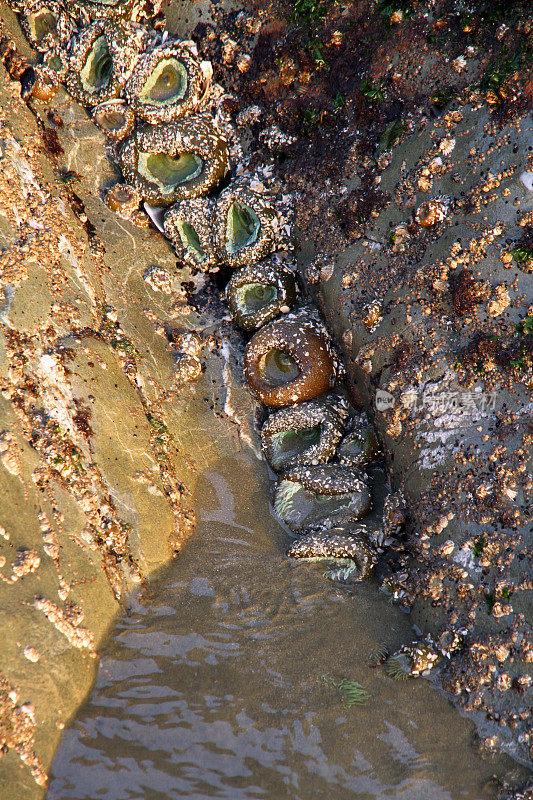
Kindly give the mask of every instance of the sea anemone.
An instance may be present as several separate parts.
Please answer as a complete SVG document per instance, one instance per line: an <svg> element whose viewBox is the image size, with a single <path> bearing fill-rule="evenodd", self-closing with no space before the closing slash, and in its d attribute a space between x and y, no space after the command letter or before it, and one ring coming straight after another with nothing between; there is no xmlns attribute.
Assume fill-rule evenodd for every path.
<svg viewBox="0 0 533 800"><path fill-rule="evenodd" d="M280 260L270 259L259 263L244 267L233 275L226 288L226 295L233 320L242 328L246 330L252 330L261 326L274 319L281 314L289 311L296 301L298 291L295 274L283 265Z"/></svg>
<svg viewBox="0 0 533 800"><path fill-rule="evenodd" d="M224 176L228 162L228 151L225 139L208 116L197 116L167 124L138 128L124 143L119 154L119 160L125 180L135 186L143 199L153 206L169 206L181 200L205 195L215 187Z"/></svg>
<svg viewBox="0 0 533 800"><path fill-rule="evenodd" d="M292 530L321 526L328 527L360 519L369 512L371 505L371 496L368 486L357 470L334 464L294 467L281 475L275 486L274 507L275 511Z"/></svg>
<svg viewBox="0 0 533 800"><path fill-rule="evenodd" d="M268 462L275 471L281 471L297 465L326 463L334 456L343 431L343 423L324 398L320 398L280 410L269 417L264 424L261 431L262 448Z"/></svg>
<svg viewBox="0 0 533 800"><path fill-rule="evenodd" d="M335 362L328 339L316 325L313 319L304 314L294 313L285 316L270 323L255 333L246 348L244 363L244 374L249 387L253 394L268 406L281 407L312 399L327 391L334 382L336 377Z"/></svg>
<svg viewBox="0 0 533 800"><path fill-rule="evenodd" d="M182 201L173 206L164 215L164 233L171 240L178 258L183 262L199 269L204 272L217 265L218 261L213 240L212 222L214 213L214 203L212 199L200 197Z"/></svg>
<svg viewBox="0 0 533 800"><path fill-rule="evenodd" d="M275 247L278 237L278 222L272 197L266 196L242 184L235 184L221 193L216 203L216 237L220 260L232 268L236 268L254 263L270 254Z"/></svg>
<svg viewBox="0 0 533 800"><path fill-rule="evenodd" d="M140 26L134 24L98 20L82 31L75 43L69 62L69 69L66 76L66 86L70 94L83 105L91 107L119 96L127 80L142 49L147 45L149 34Z"/></svg>
<svg viewBox="0 0 533 800"><path fill-rule="evenodd" d="M93 110L93 119L97 126L103 130L112 142L120 141L130 134L134 127L135 119L133 112L123 100L113 99L100 104Z"/></svg>
<svg viewBox="0 0 533 800"><path fill-rule="evenodd" d="M125 87L125 95L138 117L151 124L171 121L190 112L197 107L203 93L204 79L200 64L192 55L188 48L178 43L166 43L153 48L140 58Z"/></svg>

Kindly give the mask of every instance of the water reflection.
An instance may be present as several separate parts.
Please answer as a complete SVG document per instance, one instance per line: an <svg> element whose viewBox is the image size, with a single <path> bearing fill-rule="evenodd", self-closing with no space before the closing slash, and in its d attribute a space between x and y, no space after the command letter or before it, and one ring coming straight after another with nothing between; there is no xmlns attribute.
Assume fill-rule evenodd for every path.
<svg viewBox="0 0 533 800"><path fill-rule="evenodd" d="M55 760L48 800L161 800L165 798L253 800L378 799L427 800L495 798L496 792L487 781L495 769L501 773L507 763L482 763L471 745L471 725L424 681L396 682L381 669L367 666L372 653L383 640L392 648L410 635L408 618L387 604L372 583L357 586L350 594L325 580L322 566L289 562L274 542L280 530L269 514L266 495L251 493L243 476L242 456L203 479L197 493L202 498L199 528L178 559L133 604L129 614L120 619L106 647L92 694L65 735ZM347 709L339 692L322 678L359 680L371 697L365 705Z"/></svg>

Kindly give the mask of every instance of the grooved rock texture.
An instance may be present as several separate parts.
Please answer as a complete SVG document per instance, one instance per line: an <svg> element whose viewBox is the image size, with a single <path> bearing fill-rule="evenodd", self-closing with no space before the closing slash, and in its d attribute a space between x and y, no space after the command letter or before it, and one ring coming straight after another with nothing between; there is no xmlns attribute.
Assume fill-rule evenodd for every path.
<svg viewBox="0 0 533 800"><path fill-rule="evenodd" d="M37 104L31 110L20 98L20 84L12 82L2 68L0 75L0 574L0 745L6 750L0 769L0 795L7 798L15 785L20 799L43 797L46 773L63 728L86 694L94 677L97 647L129 591L169 560L192 530L195 515L187 500L200 470L234 450L241 436L254 445L251 423L252 404L240 381L241 341L225 320L218 298L177 268L175 256L163 237L153 229L136 227L111 213L102 200L105 187L115 182L103 136L86 115L61 89L52 104ZM12 12L2 8L3 21L21 52L31 55ZM188 303L188 290L196 288L195 307ZM192 361L196 370L179 369Z"/></svg>

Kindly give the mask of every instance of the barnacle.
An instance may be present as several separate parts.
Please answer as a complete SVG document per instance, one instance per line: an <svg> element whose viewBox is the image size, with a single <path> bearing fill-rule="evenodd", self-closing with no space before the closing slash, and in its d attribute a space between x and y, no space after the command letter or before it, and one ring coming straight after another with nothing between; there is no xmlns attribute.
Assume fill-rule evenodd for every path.
<svg viewBox="0 0 533 800"><path fill-rule="evenodd" d="M261 194L244 185L236 184L223 191L217 200L216 213L216 236L220 260L233 268L244 266L255 262L271 253L276 245L278 222L271 198L267 199Z"/></svg>
<svg viewBox="0 0 533 800"><path fill-rule="evenodd" d="M393 654L387 663L387 670L393 678L417 677L428 674L431 669L441 660L442 656L438 648L434 643L430 635L424 640L401 646L400 649Z"/></svg>
<svg viewBox="0 0 533 800"><path fill-rule="evenodd" d="M380 453L380 447L374 430L364 413L359 417L353 419L351 431L346 435L339 446L338 455L340 463L349 466L361 467L376 460Z"/></svg>
<svg viewBox="0 0 533 800"><path fill-rule="evenodd" d="M137 129L124 143L118 156L125 180L135 186L144 200L155 206L167 206L182 200L207 194L223 177L227 168L228 152L225 139L210 119L202 115L171 123Z"/></svg>
<svg viewBox="0 0 533 800"><path fill-rule="evenodd" d="M93 111L93 120L107 135L113 141L119 141L129 135L133 129L135 121L134 115L132 111L123 100L114 99L99 104Z"/></svg>
<svg viewBox="0 0 533 800"><path fill-rule="evenodd" d="M188 48L178 43L166 43L152 49L139 60L125 87L125 94L138 117L151 124L171 121L190 112L197 107L204 89L204 78L199 61L193 56Z"/></svg>
<svg viewBox="0 0 533 800"><path fill-rule="evenodd" d="M177 255L180 260L205 272L218 263L213 241L212 222L214 211L214 201L207 198L195 198L188 200L182 201L173 206L165 213L164 222L164 233L171 240Z"/></svg>
<svg viewBox="0 0 533 800"><path fill-rule="evenodd" d="M146 30L135 24L98 20L82 31L75 44L66 78L67 89L72 96L84 105L92 107L110 99L118 97L126 82L142 49L146 46L149 36Z"/></svg>
<svg viewBox="0 0 533 800"><path fill-rule="evenodd" d="M261 431L262 448L266 459L275 471L281 471L297 465L326 463L334 456L343 431L342 421L323 398L282 409L269 417L264 424Z"/></svg>
<svg viewBox="0 0 533 800"><path fill-rule="evenodd" d="M246 330L252 330L261 326L283 313L289 311L296 301L297 293L297 286L294 273L276 260L272 259L258 264L246 266L233 275L226 288L226 295L233 320L241 327Z"/></svg>
<svg viewBox="0 0 533 800"><path fill-rule="evenodd" d="M247 346L244 361L244 374L249 387L253 394L268 406L281 407L312 399L328 390L336 378L335 363L328 340L316 326L314 320L304 314L294 313L285 316L270 323L255 333Z"/></svg>
<svg viewBox="0 0 533 800"><path fill-rule="evenodd" d="M134 21L157 15L161 5L161 0L152 0L148 2L144 0L64 0L66 9L74 15L90 20L101 19L125 19Z"/></svg>
<svg viewBox="0 0 533 800"><path fill-rule="evenodd" d="M423 227L431 227L444 220L447 214L449 206L449 198L440 196L423 202L418 208L415 214L415 221Z"/></svg>
<svg viewBox="0 0 533 800"><path fill-rule="evenodd" d="M334 562L337 569L342 571L342 578L349 577L353 580L361 580L370 576L376 562L376 555L365 539L365 530L357 528L345 530L341 528L325 532L313 533L303 536L293 543L287 554L294 558ZM339 576L336 571L332 577Z"/></svg>
<svg viewBox="0 0 533 800"><path fill-rule="evenodd" d="M20 20L24 32L30 43L35 49L45 51L59 43L66 45L74 30L74 25L71 19L63 10L61 5L53 0L36 0L24 5Z"/></svg>
<svg viewBox="0 0 533 800"><path fill-rule="evenodd" d="M369 488L357 470L334 464L295 467L284 473L278 480L275 487L274 508L276 512L291 529L296 530L323 525L328 528L337 524L359 519L366 515L370 509L371 499Z"/></svg>

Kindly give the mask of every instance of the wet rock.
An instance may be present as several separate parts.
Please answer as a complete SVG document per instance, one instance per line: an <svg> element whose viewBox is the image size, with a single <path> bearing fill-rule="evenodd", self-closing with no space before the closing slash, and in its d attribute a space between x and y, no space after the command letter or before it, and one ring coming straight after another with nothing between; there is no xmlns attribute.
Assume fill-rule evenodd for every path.
<svg viewBox="0 0 533 800"><path fill-rule="evenodd" d="M0 745L6 749L0 772L0 795L8 797L16 785L18 796L32 800L43 796L46 772L64 726L86 694L94 677L96 648L128 592L169 560L192 532L195 510L189 506L190 489L199 471L235 449L227 428L238 428L241 446L261 451L253 428L254 410L248 393L241 387L242 349L240 339L222 318L221 302L186 270L178 269L173 251L156 229L139 227L113 214L104 203L105 189L117 179L106 156L104 135L61 88L50 105L39 103L32 110L20 99L20 89L3 74L0 86L0 404L0 524ZM1 11L22 52L32 57L12 13ZM184 380L179 364L183 355L195 360L195 380ZM196 292L195 308L188 302Z"/></svg>
<svg viewBox="0 0 533 800"><path fill-rule="evenodd" d="M449 622L466 627L473 646L508 629L519 639L531 630L531 610L522 587L526 550L531 546L530 515L530 394L533 376L527 334L532 295L529 277L508 254L522 241L533 212L533 196L519 178L530 166L533 129L529 114L505 126L497 125L484 106L468 103L429 123L396 146L380 174L380 187L392 200L367 222L363 237L338 252L331 278L317 285L318 297L337 339L344 342L354 393L373 409L373 420L383 440L395 487L404 491L409 531L408 560L401 559L397 569L401 583L392 575L386 581L402 604L411 606L413 619L427 633L436 633ZM483 668L468 654L452 660L443 678L461 703L481 709L503 720L499 739L518 758L528 758L532 740L525 710L529 701L506 690L509 682L521 680L526 664L515 658L503 681L490 647ZM448 198L447 214L430 226L414 226L408 209L421 205L426 193L418 180L427 165L439 156L439 171L431 175L431 194ZM399 251L388 232L406 224L411 233ZM379 304L380 315L370 327L367 317L369 304ZM453 138L454 148L441 145Z"/></svg>

